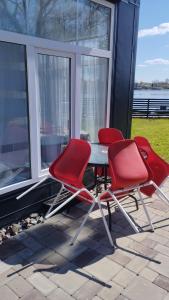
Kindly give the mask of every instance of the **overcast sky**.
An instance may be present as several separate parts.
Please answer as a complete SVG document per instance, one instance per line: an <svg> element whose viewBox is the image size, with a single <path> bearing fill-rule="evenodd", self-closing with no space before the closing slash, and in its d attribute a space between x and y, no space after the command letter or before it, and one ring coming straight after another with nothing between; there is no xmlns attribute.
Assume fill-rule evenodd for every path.
<svg viewBox="0 0 169 300"><path fill-rule="evenodd" d="M141 0L139 26L138 40L137 47L137 55L136 68L135 81L144 81L151 82L155 80L164 80L169 77L169 0Z"/></svg>

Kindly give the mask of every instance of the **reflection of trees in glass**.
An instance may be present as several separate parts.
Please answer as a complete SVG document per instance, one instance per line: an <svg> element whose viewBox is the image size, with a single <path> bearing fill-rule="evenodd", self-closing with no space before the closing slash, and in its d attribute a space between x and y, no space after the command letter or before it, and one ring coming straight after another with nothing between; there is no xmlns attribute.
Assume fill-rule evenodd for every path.
<svg viewBox="0 0 169 300"><path fill-rule="evenodd" d="M79 43L82 44L86 46L96 47L97 48L108 49L109 45L109 33L110 23L111 9L102 5L96 3L88 0L79 0L78 13L78 40L83 42Z"/></svg>
<svg viewBox="0 0 169 300"><path fill-rule="evenodd" d="M75 31L76 23L75 25L76 15L76 0L12 0L1 0L0 5L0 28L26 34L49 38L56 40L60 40L65 41L69 38L70 39L75 39Z"/></svg>
<svg viewBox="0 0 169 300"><path fill-rule="evenodd" d="M90 47L95 47L104 49L108 49L110 21L110 8L104 7L104 6L88 0L0 0L0 28L7 30L35 36L42 37L59 41L72 42L79 41L79 44Z"/></svg>

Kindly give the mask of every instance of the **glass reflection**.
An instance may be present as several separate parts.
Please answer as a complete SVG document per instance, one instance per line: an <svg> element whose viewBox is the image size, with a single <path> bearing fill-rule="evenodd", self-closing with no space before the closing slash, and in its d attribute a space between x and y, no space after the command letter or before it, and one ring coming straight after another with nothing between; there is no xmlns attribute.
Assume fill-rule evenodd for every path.
<svg viewBox="0 0 169 300"><path fill-rule="evenodd" d="M0 0L0 28L6 30L20 33L68 43L77 44L83 46L92 48L109 49L110 22L111 16L111 9L102 5L89 0L15 0Z"/></svg>
<svg viewBox="0 0 169 300"><path fill-rule="evenodd" d="M81 59L81 138L90 140L92 142L98 142L98 131L100 127L105 127L106 117L107 92L108 74L108 59L104 58L95 57L87 56L82 56Z"/></svg>
<svg viewBox="0 0 169 300"><path fill-rule="evenodd" d="M28 111L26 79L25 50L25 46L1 42L0 43L0 187L4 187L11 184L23 181L30 178L31 174L30 169L29 134L28 121Z"/></svg>

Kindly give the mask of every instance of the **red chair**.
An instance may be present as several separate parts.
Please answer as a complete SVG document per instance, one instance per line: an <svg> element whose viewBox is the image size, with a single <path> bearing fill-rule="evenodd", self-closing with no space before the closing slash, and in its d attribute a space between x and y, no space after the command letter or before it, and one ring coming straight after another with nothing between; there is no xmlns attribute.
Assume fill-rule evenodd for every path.
<svg viewBox="0 0 169 300"><path fill-rule="evenodd" d="M105 145L110 146L112 143L123 140L125 139L122 133L119 129L113 128L101 128L98 132L98 138L100 143ZM95 172L99 177L104 176L104 169L102 168L97 168L97 172ZM109 228L111 231L111 216L109 203L107 203L108 210L109 214ZM135 197L131 194L130 194L127 196L131 198L135 201L136 207L137 211L138 209L138 203L136 197ZM107 175L111 177L111 175L108 167L107 169Z"/></svg>
<svg viewBox="0 0 169 300"><path fill-rule="evenodd" d="M152 178L156 185L160 187L164 182L169 175L169 164L158 155L152 148L148 140L144 137L140 136L136 136L134 139L146 163L150 169L151 170ZM152 185L142 188L141 187L141 192L147 196L151 197L154 193L156 191L156 187Z"/></svg>
<svg viewBox="0 0 169 300"><path fill-rule="evenodd" d="M124 140L124 139L123 135L121 131L115 128L100 128L98 132L98 137L99 143L104 145L107 146L108 146L115 142L120 140ZM99 176L103 176L105 175L104 172L105 171L104 169L99 167L95 173ZM109 177L109 168L107 168L107 174Z"/></svg>
<svg viewBox="0 0 169 300"><path fill-rule="evenodd" d="M142 196L140 190L148 186L152 185L158 191L158 195L162 200L166 200L169 204L169 199L165 195L153 181L152 175L151 171L140 154L135 142L132 140L123 140L125 141L120 141L113 144L109 147L108 156L109 154L109 166L112 179L112 183L110 187L107 192L103 193L100 197L100 201L114 201L117 205L128 221L135 231L138 232L137 228L123 208L119 200L132 191L137 191L142 204L149 223L152 230L154 231L153 225L151 221L146 207Z"/></svg>
<svg viewBox="0 0 169 300"><path fill-rule="evenodd" d="M72 239L71 244L73 244L84 225L89 215L94 208L96 204L98 204L106 231L111 245L114 247L111 235L109 231L108 227L99 199L95 198L86 188L83 183L83 178L89 158L91 153L91 149L89 143L85 141L77 139L71 139L69 143L65 149L62 153L51 165L49 169L50 176L48 176L61 183L61 187L56 198L54 200L45 217L46 219L48 218L57 212L76 197L80 200L85 202L91 205L86 216L85 217L74 238ZM19 199L33 189L42 182L41 181L18 197L16 198ZM65 191L69 193L65 195ZM47 180L47 176L44 180L42 181ZM53 207L59 205L55 208Z"/></svg>
<svg viewBox="0 0 169 300"><path fill-rule="evenodd" d="M125 140L124 139L123 135L121 131L115 128L102 128L98 131L98 135L99 143L103 144L108 146L114 142L121 140Z"/></svg>

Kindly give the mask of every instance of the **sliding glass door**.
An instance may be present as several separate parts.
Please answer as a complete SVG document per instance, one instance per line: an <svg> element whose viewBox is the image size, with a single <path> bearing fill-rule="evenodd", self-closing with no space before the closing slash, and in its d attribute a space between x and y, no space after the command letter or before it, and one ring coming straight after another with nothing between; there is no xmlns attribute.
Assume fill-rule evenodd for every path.
<svg viewBox="0 0 169 300"><path fill-rule="evenodd" d="M70 120L71 116L71 80L70 76L71 72L71 58L58 55L40 52L37 54L38 58L38 71L39 93L39 106L40 110L39 117L40 137L41 159L41 169L46 169L49 165L61 152L70 137L70 132L71 124Z"/></svg>
<svg viewBox="0 0 169 300"><path fill-rule="evenodd" d="M26 55L25 46L12 43L0 42L0 188L3 188L7 186L27 180L31 178L30 159L30 148L29 129L28 106L27 82L26 75L27 71L26 64Z"/></svg>

